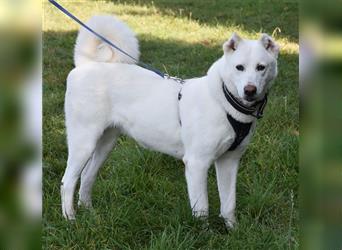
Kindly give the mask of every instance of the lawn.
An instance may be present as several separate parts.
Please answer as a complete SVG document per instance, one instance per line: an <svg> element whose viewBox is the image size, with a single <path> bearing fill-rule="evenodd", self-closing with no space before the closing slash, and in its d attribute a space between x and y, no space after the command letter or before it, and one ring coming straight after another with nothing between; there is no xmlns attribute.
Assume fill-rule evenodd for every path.
<svg viewBox="0 0 342 250"><path fill-rule="evenodd" d="M142 60L173 75L188 78L204 75L212 63L222 55L222 44L234 30L245 38L257 38L261 32L273 33L282 48L279 60L279 75L270 94L264 117L258 124L256 133L241 163L237 183L237 229L226 232L222 221L216 217L219 213L219 199L216 184L215 172L212 167L209 174L209 195L210 209L209 228L192 218L187 196L183 164L173 158L141 148L130 138L122 138L102 169L94 187L93 198L94 210L78 210L76 222L66 222L61 215L59 187L66 165L67 151L63 109L67 74L73 67L73 47L79 26L48 3L44 1L43 42L43 60L44 96L43 101L44 137L43 146L44 173L43 249L71 248L76 249L295 249L299 248L298 175L298 131L299 127L298 92L298 6L296 2L283 1L171 0L139 1L62 1L60 2L82 20L86 20L95 14L103 13L116 15L127 23L137 34L141 44Z"/></svg>

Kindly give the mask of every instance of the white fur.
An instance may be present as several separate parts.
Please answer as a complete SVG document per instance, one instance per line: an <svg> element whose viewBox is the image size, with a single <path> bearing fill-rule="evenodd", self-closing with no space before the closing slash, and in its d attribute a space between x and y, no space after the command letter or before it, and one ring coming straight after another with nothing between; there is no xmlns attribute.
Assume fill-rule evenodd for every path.
<svg viewBox="0 0 342 250"><path fill-rule="evenodd" d="M247 104L254 104L243 99L241 89L249 82L253 82L258 90L256 99L262 99L271 82L276 76L276 60L278 52L273 50L277 46L269 36L255 41L241 39L235 34L224 45L224 55L211 66L207 75L200 78L188 79L183 87L173 80L164 79L152 72L135 65L116 63L114 58L111 63L89 62L72 70L68 76L65 108L69 153L68 161L61 188L63 215L69 219L74 219L73 196L77 181L81 175L79 203L91 207L91 190L98 170L111 150L120 134L127 134L145 147L162 152L183 160L191 207L194 215L199 217L208 215L207 174L210 164L215 163L221 204L221 215L225 220L228 227L232 227L235 221L235 185L239 161L251 138L255 127L255 118L237 111L225 99L222 89L222 80L235 96ZM234 140L235 134L226 117L227 112L242 122L253 122L251 132L234 151L227 151ZM259 62L267 65L264 75L254 69ZM235 69L236 64L245 64L246 72L239 72ZM107 30L106 34L113 32L112 37L120 33L116 30ZM178 101L177 96L181 89L182 99ZM81 48L89 45L78 43ZM269 46L269 40L272 44L272 52ZM126 44L123 39L119 44ZM265 45L262 39L267 39Z"/></svg>
<svg viewBox="0 0 342 250"><path fill-rule="evenodd" d="M74 60L75 66L79 66L83 64L96 61L97 62L111 62L132 63L136 62L122 53L114 49L108 44L104 42L84 28L82 27L80 30L76 41L74 53ZM140 55L138 41L135 36L135 35L125 23L112 16L93 16L86 24L92 29L132 56L138 60Z"/></svg>

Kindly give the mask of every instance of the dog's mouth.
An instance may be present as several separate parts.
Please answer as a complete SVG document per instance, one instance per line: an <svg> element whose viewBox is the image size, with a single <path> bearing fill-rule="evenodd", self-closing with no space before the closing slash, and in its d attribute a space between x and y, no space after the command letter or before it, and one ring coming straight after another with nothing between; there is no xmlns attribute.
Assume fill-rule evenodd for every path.
<svg viewBox="0 0 342 250"><path fill-rule="evenodd" d="M244 96L244 98L243 99L248 102L255 102L257 100L257 96Z"/></svg>

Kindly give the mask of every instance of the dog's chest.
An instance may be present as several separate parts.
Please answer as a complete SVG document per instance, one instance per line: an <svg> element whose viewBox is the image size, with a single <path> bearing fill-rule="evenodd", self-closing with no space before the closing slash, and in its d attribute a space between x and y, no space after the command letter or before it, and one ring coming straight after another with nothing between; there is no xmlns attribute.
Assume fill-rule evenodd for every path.
<svg viewBox="0 0 342 250"><path fill-rule="evenodd" d="M216 148L214 150L215 159L219 158L221 155L228 151L229 148L232 143L233 143L234 139L233 134L231 134L231 133L227 135L222 137L220 141L218 141Z"/></svg>

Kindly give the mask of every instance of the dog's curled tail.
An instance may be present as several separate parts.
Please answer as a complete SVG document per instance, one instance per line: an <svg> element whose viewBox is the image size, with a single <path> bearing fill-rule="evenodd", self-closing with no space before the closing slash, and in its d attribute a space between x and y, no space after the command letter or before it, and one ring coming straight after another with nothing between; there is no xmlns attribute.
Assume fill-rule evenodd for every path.
<svg viewBox="0 0 342 250"><path fill-rule="evenodd" d="M83 27L82 27L78 34L75 46L74 55L74 62L76 67L89 62L128 63L134 64L135 61L109 45ZM138 60L140 54L138 41L133 31L123 22L112 16L94 16L85 24L107 39L127 53Z"/></svg>

